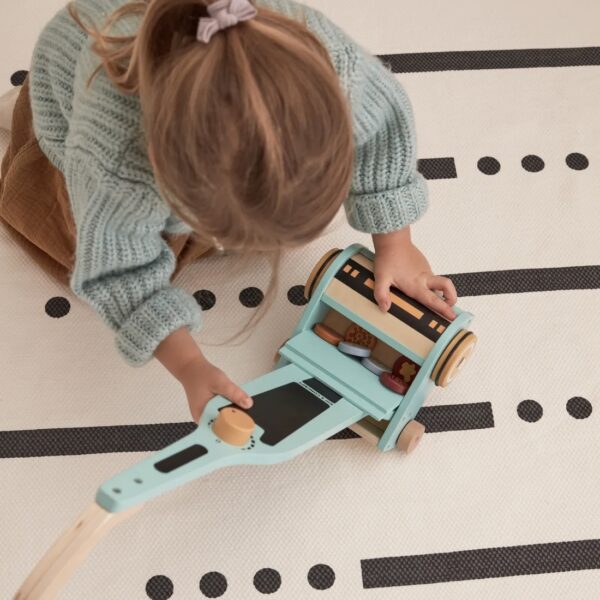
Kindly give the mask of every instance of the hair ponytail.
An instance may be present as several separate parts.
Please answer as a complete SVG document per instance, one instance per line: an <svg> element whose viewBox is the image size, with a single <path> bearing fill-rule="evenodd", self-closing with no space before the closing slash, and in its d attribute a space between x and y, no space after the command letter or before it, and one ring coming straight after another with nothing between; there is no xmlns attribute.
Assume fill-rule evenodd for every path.
<svg viewBox="0 0 600 600"><path fill-rule="evenodd" d="M157 186L176 214L191 226L199 238L208 241L215 237L225 248L248 256L265 255L272 269L272 279L259 311L255 311L241 333L260 320L276 296L282 249L306 244L321 235L340 209L349 192L354 160L353 132L350 105L328 53L318 38L300 21L260 6L254 18L217 32L206 45L196 39L198 20L207 15L207 0L138 0L122 6L109 16L99 30L84 24L71 3L69 13L93 39L92 49L100 57L100 67L122 92L139 95L146 141L151 148ZM117 37L110 31L120 20L137 16L141 20L135 36Z"/></svg>

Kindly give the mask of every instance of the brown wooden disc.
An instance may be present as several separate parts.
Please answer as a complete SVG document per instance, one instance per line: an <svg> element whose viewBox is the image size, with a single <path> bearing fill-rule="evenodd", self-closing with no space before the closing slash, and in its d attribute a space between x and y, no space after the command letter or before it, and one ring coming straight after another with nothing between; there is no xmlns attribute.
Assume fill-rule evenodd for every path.
<svg viewBox="0 0 600 600"><path fill-rule="evenodd" d="M366 347L372 350L374 349L377 343L377 338L365 329L354 323L355 324L350 325L346 331L343 339L348 342Z"/></svg>
<svg viewBox="0 0 600 600"><path fill-rule="evenodd" d="M420 368L418 364L401 354L394 363L392 370L395 376L402 378L408 385L412 382L418 373Z"/></svg>
<svg viewBox="0 0 600 600"><path fill-rule="evenodd" d="M318 323L313 327L313 331L321 338L333 345L336 345L344 339L343 336L338 333L330 327L322 323Z"/></svg>

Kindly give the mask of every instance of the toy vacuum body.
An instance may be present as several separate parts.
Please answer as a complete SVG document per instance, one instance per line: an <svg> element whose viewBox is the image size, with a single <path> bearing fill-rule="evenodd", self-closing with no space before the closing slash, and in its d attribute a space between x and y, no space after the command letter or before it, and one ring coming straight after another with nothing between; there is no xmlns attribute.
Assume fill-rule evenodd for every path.
<svg viewBox="0 0 600 600"><path fill-rule="evenodd" d="M394 449L407 425L414 424L413 420L434 385L447 385L474 347L476 336L464 329L474 316L455 307L457 318L450 322L392 288L392 305L387 313L381 313L373 297L373 253L358 243L343 250L332 249L318 263L306 283L305 295L309 301L293 334L279 350L280 357L273 371L241 386L254 399L254 406L247 410L232 406L224 397L216 396L209 402L195 431L106 482L99 488L96 498L97 504L112 512L124 510L219 468L236 464L268 464L287 460L349 426L384 451ZM377 375L315 333L313 329L319 322L342 335L352 324L357 325L378 339L371 355L389 368L401 357L408 358L416 372L405 394L400 394L382 385ZM402 449L411 450L417 440L413 439ZM423 433L416 430L417 439Z"/></svg>

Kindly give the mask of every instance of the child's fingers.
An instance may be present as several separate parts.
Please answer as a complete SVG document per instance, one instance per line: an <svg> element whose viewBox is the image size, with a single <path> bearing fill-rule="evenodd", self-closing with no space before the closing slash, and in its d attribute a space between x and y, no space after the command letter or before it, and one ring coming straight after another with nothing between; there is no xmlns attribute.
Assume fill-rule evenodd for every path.
<svg viewBox="0 0 600 600"><path fill-rule="evenodd" d="M393 282L392 277L381 277L380 275L379 279L376 277L373 291L375 300L382 311L386 313L389 308L391 303L389 289Z"/></svg>
<svg viewBox="0 0 600 600"><path fill-rule="evenodd" d="M428 285L429 289L442 291L446 302L451 306L455 304L457 300L457 294L456 289L453 283L449 278L441 276L433 275L428 280Z"/></svg>
<svg viewBox="0 0 600 600"><path fill-rule="evenodd" d="M423 304L435 311L449 320L454 320L456 315L449 305L434 292L428 289L426 289L420 296L420 298L416 298Z"/></svg>
<svg viewBox="0 0 600 600"><path fill-rule="evenodd" d="M249 408L252 406L253 402L250 396L242 389L230 380L228 380L222 387L222 388L218 393L242 408Z"/></svg>

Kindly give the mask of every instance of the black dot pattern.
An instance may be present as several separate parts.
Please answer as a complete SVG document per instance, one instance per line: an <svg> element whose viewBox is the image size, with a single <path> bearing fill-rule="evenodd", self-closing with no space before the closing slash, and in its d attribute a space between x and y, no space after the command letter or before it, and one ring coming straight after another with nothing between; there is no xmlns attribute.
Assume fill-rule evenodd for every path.
<svg viewBox="0 0 600 600"><path fill-rule="evenodd" d="M531 172L538 172L544 169L545 164L543 160L539 156L533 155L528 155L523 158L521 162L522 166L526 171Z"/></svg>
<svg viewBox="0 0 600 600"><path fill-rule="evenodd" d="M587 418L591 415L592 411L592 405L587 399L580 397L574 397L569 399L566 406L568 413L573 417L577 419L583 419Z"/></svg>
<svg viewBox="0 0 600 600"><path fill-rule="evenodd" d="M543 413L543 409L541 405L537 402L533 400L525 400L520 402L517 408L517 413L520 418L525 421L530 422L535 422L541 419Z"/></svg>
<svg viewBox="0 0 600 600"><path fill-rule="evenodd" d="M205 289L201 289L203 290L196 291L193 295L197 302L201 307L205 311L209 310L214 306L216 302L216 298L214 293Z"/></svg>
<svg viewBox="0 0 600 600"><path fill-rule="evenodd" d="M263 568L256 573L253 580L256 590L264 594L270 594L278 591L281 585L281 576L277 570L269 568Z"/></svg>
<svg viewBox="0 0 600 600"><path fill-rule="evenodd" d="M247 287L242 290L239 295L239 299L243 306L250 308L257 307L262 301L264 297L263 292L259 288L253 287Z"/></svg>
<svg viewBox="0 0 600 600"><path fill-rule="evenodd" d="M71 307L70 303L66 298L62 297L53 297L48 300L45 306L45 311L48 316L55 318L60 318L66 316L69 312Z"/></svg>
<svg viewBox="0 0 600 600"><path fill-rule="evenodd" d="M149 579L146 585L146 596L152 600L167 600L172 597L174 590L173 583L169 577L162 575L156 575Z"/></svg>
<svg viewBox="0 0 600 600"><path fill-rule="evenodd" d="M334 584L335 578L335 574L333 570L330 566L323 564L318 564L310 568L307 578L310 585L315 589L322 590L329 589Z"/></svg>
<svg viewBox="0 0 600 600"><path fill-rule="evenodd" d="M301 306L307 304L308 300L304 296L304 285L296 285L288 289L287 296L289 302L295 305Z"/></svg>
<svg viewBox="0 0 600 600"><path fill-rule="evenodd" d="M496 174L500 171L501 167L500 162L496 159L490 156L486 156L479 159L477 166L479 171L487 175L492 175Z"/></svg>
<svg viewBox="0 0 600 600"><path fill-rule="evenodd" d="M205 597L212 598L216 598L222 596L227 589L227 581L224 575L218 572L215 571L204 574L199 582L200 590L204 595Z"/></svg>
<svg viewBox="0 0 600 600"><path fill-rule="evenodd" d="M568 167L574 170L582 170L586 169L589 165L589 161L587 157L580 153L570 153L566 158L566 163Z"/></svg>
<svg viewBox="0 0 600 600"><path fill-rule="evenodd" d="M12 85L15 86L22 86L28 74L28 70L18 70L12 74L10 80Z"/></svg>

